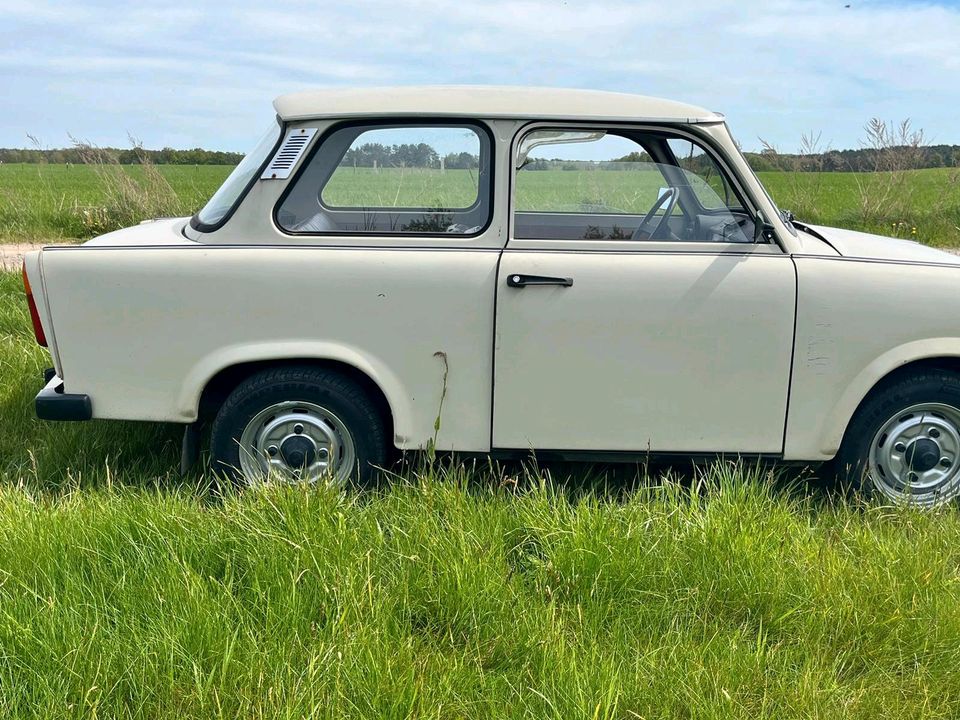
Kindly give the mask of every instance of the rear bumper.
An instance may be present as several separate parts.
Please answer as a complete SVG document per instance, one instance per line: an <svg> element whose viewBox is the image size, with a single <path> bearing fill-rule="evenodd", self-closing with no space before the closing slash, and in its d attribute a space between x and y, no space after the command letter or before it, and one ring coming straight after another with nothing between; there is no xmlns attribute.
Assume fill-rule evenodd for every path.
<svg viewBox="0 0 960 720"><path fill-rule="evenodd" d="M73 394L65 393L63 380L54 373L48 371L44 374L47 381L46 385L37 395L35 399L35 408L37 417L43 420L62 421L84 421L92 419L92 404L89 396L85 394Z"/></svg>

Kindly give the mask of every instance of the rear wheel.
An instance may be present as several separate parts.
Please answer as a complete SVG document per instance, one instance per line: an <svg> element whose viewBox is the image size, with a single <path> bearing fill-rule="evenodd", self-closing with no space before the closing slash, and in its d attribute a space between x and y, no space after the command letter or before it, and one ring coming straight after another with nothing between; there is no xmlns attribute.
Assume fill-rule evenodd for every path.
<svg viewBox="0 0 960 720"><path fill-rule="evenodd" d="M337 372L309 367L284 367L260 372L244 381L231 393L218 412L211 431L211 451L215 468L240 484L257 485L269 481L296 483L327 482L341 486L352 480L367 483L386 458L385 424L376 406L361 386Z"/></svg>
<svg viewBox="0 0 960 720"><path fill-rule="evenodd" d="M869 397L858 411L848 429L837 457L839 479L870 494L878 493L894 502L933 507L954 500L960 493L960 377L944 371L931 370L898 381Z"/></svg>

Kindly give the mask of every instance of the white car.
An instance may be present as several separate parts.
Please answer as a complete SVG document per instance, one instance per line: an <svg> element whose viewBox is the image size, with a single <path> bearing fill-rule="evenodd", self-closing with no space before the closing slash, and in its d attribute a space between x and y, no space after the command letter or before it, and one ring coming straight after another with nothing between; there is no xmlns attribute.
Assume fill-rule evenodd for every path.
<svg viewBox="0 0 960 720"><path fill-rule="evenodd" d="M276 99L276 117L259 143L195 217L151 221L72 247L51 247L26 256L25 272L36 335L50 349L54 367L36 401L37 415L50 420L129 419L186 424L184 461L194 456L198 423L212 421L211 454L218 466L242 482L366 479L392 452L426 447L474 453L627 459L653 454L728 455L817 463L836 459L841 476L895 499L933 506L960 493L960 258L915 243L802 224L777 208L743 158L721 115L681 103L624 94L556 89L431 87L301 92Z"/></svg>

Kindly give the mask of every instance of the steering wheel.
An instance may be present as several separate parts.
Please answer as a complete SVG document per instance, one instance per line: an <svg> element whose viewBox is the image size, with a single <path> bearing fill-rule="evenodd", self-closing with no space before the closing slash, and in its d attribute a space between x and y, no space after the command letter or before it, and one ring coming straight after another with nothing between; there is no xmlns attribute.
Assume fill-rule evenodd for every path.
<svg viewBox="0 0 960 720"><path fill-rule="evenodd" d="M670 187L664 191L641 221L631 237L632 240L659 239L674 208L679 197L678 189ZM647 233L645 229L654 219L658 210L667 205L659 222L652 233Z"/></svg>

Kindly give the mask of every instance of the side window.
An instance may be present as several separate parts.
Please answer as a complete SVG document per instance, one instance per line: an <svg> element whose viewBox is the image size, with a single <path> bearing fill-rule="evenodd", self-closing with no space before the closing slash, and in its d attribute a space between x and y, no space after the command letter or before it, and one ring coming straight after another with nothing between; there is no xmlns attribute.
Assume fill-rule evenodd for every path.
<svg viewBox="0 0 960 720"><path fill-rule="evenodd" d="M729 184L713 158L698 145L686 139L670 138L667 142L679 165L683 169L686 180L705 209L715 210L733 205L740 205L733 200Z"/></svg>
<svg viewBox="0 0 960 720"><path fill-rule="evenodd" d="M481 232L490 218L490 141L486 132L474 126L430 125L419 126L351 125L336 130L325 137L282 200L277 212L277 221L281 228L292 233L456 234L471 235Z"/></svg>
<svg viewBox="0 0 960 720"><path fill-rule="evenodd" d="M752 242L753 220L743 207L722 170L700 145L668 133L561 129L534 129L522 138L517 149L514 189L514 237L518 239L601 240L641 240L701 242Z"/></svg>

